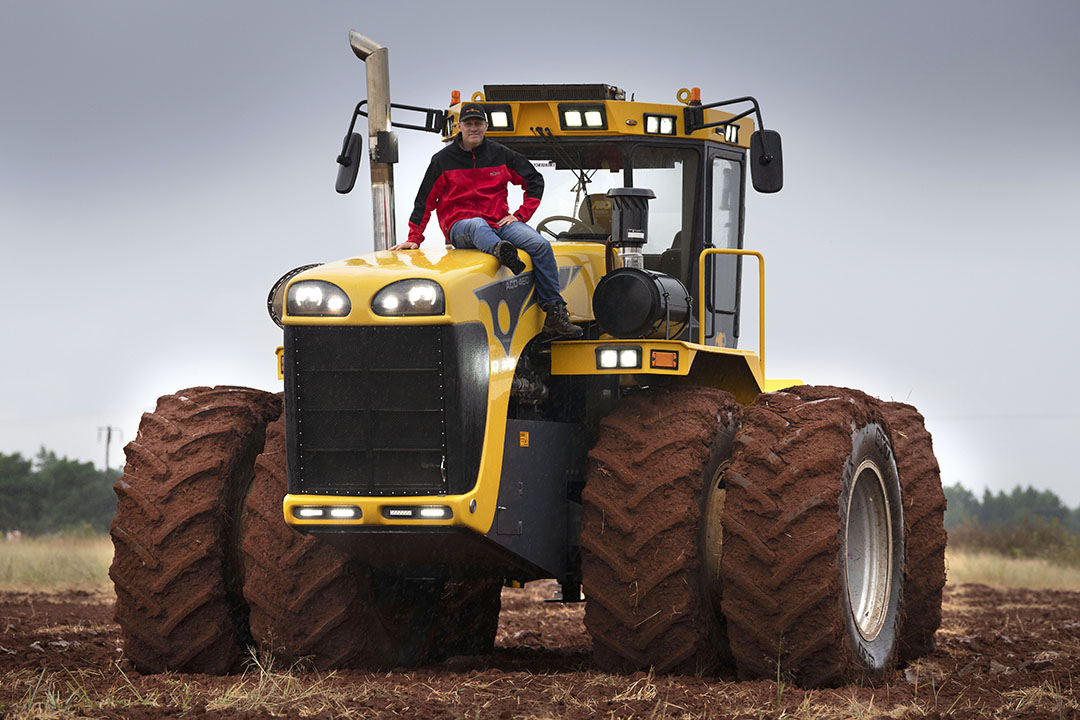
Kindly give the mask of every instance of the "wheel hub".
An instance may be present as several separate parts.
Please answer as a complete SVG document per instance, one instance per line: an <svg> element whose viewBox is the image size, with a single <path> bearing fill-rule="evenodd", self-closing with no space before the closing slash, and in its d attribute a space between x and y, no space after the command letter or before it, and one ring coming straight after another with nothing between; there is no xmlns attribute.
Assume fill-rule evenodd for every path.
<svg viewBox="0 0 1080 720"><path fill-rule="evenodd" d="M845 527L845 569L850 607L856 627L865 640L873 641L882 630L887 615L891 586L893 553L891 515L881 471L873 461L867 459L857 469L847 508Z"/></svg>

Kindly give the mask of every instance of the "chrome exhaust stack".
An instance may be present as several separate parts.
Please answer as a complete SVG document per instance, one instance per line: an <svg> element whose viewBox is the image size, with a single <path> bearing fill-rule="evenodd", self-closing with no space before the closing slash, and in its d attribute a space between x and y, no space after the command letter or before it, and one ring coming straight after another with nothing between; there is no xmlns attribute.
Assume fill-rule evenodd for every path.
<svg viewBox="0 0 1080 720"><path fill-rule="evenodd" d="M396 229L393 174L393 165L398 159L396 135L391 131L391 114L388 49L354 30L350 30L349 36L350 44L355 54L366 66L369 151L375 250L386 250L396 245Z"/></svg>

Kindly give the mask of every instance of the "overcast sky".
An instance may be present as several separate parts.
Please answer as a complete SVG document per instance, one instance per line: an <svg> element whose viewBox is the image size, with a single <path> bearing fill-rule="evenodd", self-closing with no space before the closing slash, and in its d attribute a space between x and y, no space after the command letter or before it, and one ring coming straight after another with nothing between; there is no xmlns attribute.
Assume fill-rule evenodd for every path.
<svg viewBox="0 0 1080 720"><path fill-rule="evenodd" d="M158 396L192 385L229 383L277 390L274 353L281 334L264 312L266 292L286 269L371 251L371 217L365 163L357 193L334 193L335 159L354 104L365 96L364 69L346 42L351 27L389 47L394 101L443 108L456 88L467 96L487 83L602 82L617 85L641 100L672 102L679 87L701 86L705 102L751 94L760 100L766 124L784 134L786 187L780 194L747 198L746 246L766 253L768 278L767 374L849 386L916 405L927 418L946 483L998 490L1020 484L1052 489L1074 508L1080 503L1080 479L1071 454L1080 432L1080 384L1076 383L1080 184L1080 2L721 2L517 3L205 2L0 0L0 239L7 318L0 346L0 452L33 455L41 445L72 458L104 463L98 427L118 426L126 443ZM440 147L437 136L401 131L397 194L399 237L428 156Z"/></svg>

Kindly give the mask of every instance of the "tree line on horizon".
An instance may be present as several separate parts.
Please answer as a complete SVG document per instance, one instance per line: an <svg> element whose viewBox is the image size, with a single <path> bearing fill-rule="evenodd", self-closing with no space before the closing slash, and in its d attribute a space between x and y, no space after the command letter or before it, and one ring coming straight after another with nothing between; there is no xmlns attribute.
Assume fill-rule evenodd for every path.
<svg viewBox="0 0 1080 720"><path fill-rule="evenodd" d="M1008 492L1004 491L992 493L986 488L980 498L958 483L944 488L947 504L945 519L946 530L951 531L963 525L978 525L984 527L1016 526L1027 523L1057 524L1072 534L1080 534L1080 507L1071 509L1051 490L1038 490L1029 485L1025 489L1018 485Z"/></svg>
<svg viewBox="0 0 1080 720"><path fill-rule="evenodd" d="M72 531L107 532L116 508L116 497L112 488L122 471L116 469L98 470L92 463L70 460L42 447L34 458L24 458L20 453L0 455L0 531L19 531L25 535L38 535ZM945 516L945 527L951 532L963 526L996 527L1029 524L1058 526L1069 534L1080 535L1080 508L1070 510L1053 491L1017 486L1011 491L992 493L986 489L980 497L958 483L943 488L948 504Z"/></svg>
<svg viewBox="0 0 1080 720"><path fill-rule="evenodd" d="M945 519L949 546L977 552L986 552L1013 558L1032 558L1045 560L1058 565L1080 567L1080 508L1070 510L1053 491L1016 487L1011 491L994 493L984 490L981 498L957 484L944 488L948 504Z"/></svg>
<svg viewBox="0 0 1080 720"><path fill-rule="evenodd" d="M98 470L92 463L70 460L42 447L34 458L24 458L20 453L0 455L0 532L17 532L24 536L63 533L107 533L116 509L116 497L112 487L121 474L119 470Z"/></svg>

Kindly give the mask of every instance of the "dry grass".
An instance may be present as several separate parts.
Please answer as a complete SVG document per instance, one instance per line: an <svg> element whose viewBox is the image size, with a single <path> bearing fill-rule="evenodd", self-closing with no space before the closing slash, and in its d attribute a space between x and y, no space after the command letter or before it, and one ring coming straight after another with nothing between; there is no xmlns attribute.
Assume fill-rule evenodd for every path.
<svg viewBox="0 0 1080 720"><path fill-rule="evenodd" d="M21 701L0 709L4 717L14 720L39 720L73 717L109 710L124 714L125 709L137 707L166 708L184 713L196 709L259 712L281 715L296 712L306 715L328 714L334 717L354 717L348 710L348 703L357 699L356 682L348 694L334 688L336 675L309 672L300 668L275 669L273 659L266 656L252 657L246 671L231 685L214 688L205 686L198 677L166 673L156 676L153 689L137 686L117 664L104 671L95 669L19 671L5 675L3 681L13 687L25 687ZM111 680L105 690L99 680L105 676Z"/></svg>
<svg viewBox="0 0 1080 720"><path fill-rule="evenodd" d="M1080 712L1080 704L1070 678L1062 682L1057 678L1052 678L1037 686L1004 692L1005 697L1009 698L1010 703L1007 709L1017 715L1022 713L1031 714L1040 711L1052 717L1076 717Z"/></svg>
<svg viewBox="0 0 1080 720"><path fill-rule="evenodd" d="M42 591L62 587L82 587L95 590L109 585L108 571L113 551L110 537L103 535L90 538L72 538L54 537L25 539L18 542L0 542L0 590ZM1009 557L1002 555L957 549L949 547L946 557L949 584L981 583L996 587L1015 588L1080 590L1080 568L1062 566L1038 559ZM527 613L531 610L541 618L546 618L551 609L536 601L539 595L521 609Z"/></svg>
<svg viewBox="0 0 1080 720"><path fill-rule="evenodd" d="M67 538L59 537L27 538L20 541L0 541L0 590L45 590L60 587L79 587L98 588L109 583L108 570L112 560L113 550L111 539L106 535L87 538Z"/></svg>
<svg viewBox="0 0 1080 720"><path fill-rule="evenodd" d="M995 587L1013 588L1080 590L1080 568L1057 565L1041 559L1019 559L990 553L962 551L949 549L946 554L947 582L951 585L966 583L980 583Z"/></svg>

